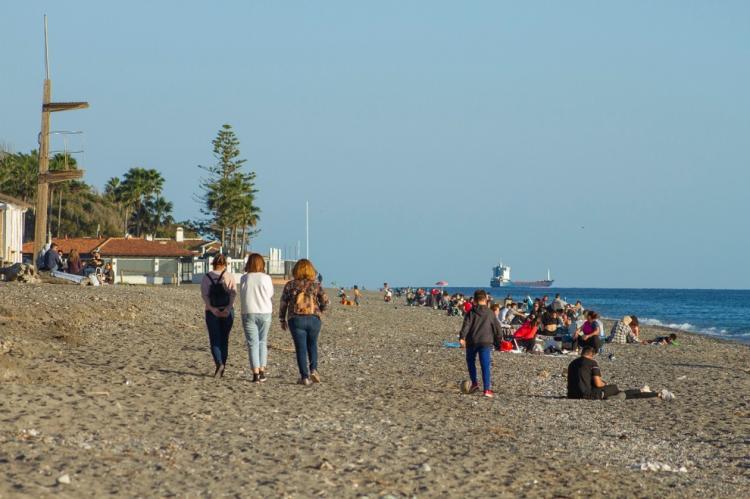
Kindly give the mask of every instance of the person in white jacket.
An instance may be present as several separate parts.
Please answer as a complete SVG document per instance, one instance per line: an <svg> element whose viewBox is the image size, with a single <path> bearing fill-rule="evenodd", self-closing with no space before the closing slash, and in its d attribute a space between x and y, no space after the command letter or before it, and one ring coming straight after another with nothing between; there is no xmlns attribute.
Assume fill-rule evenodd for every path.
<svg viewBox="0 0 750 499"><path fill-rule="evenodd" d="M254 253L249 256L244 269L246 273L241 277L240 286L241 318L248 349L249 361L253 376L253 382L258 383L266 381L267 354L268 336L272 320L272 299L274 290L271 278L265 271L265 261L261 254Z"/></svg>

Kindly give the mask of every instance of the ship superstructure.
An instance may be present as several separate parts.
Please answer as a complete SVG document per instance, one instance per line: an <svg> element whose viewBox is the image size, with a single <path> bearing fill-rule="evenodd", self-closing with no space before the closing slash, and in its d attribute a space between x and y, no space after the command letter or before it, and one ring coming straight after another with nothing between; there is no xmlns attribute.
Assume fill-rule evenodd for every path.
<svg viewBox="0 0 750 499"><path fill-rule="evenodd" d="M547 272L547 280L529 281L512 281L510 275L511 267L500 262L498 265L492 268L492 276L490 282L490 287L517 287L540 288L550 287L554 281L551 278L549 268Z"/></svg>

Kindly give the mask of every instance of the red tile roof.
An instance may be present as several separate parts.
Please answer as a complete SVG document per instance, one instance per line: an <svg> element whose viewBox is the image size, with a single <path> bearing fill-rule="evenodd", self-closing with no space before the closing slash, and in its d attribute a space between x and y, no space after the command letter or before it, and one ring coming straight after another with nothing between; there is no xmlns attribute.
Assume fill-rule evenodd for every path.
<svg viewBox="0 0 750 499"><path fill-rule="evenodd" d="M168 239L159 239L151 241L140 238L118 238L112 237L107 239L103 238L53 238L53 242L57 243L61 250L62 254L67 255L74 247L81 254L90 254L97 248L103 257L173 257L194 256L199 254L201 246L210 242L197 239L191 239L180 242ZM22 253L31 254L33 250L33 242L28 242L23 245ZM220 242L215 243L220 246Z"/></svg>
<svg viewBox="0 0 750 499"><path fill-rule="evenodd" d="M109 238L100 248L101 255L104 257L125 257L132 256L155 257L171 257L194 256L194 253L186 249L179 243L173 240L157 240L151 241L140 238Z"/></svg>
<svg viewBox="0 0 750 499"><path fill-rule="evenodd" d="M67 255L73 249L77 249L80 254L90 254L98 247L107 241L105 238L53 238L53 242L57 243L61 250L62 254ZM28 242L23 244L22 253L27 254L31 254L33 251L33 242Z"/></svg>

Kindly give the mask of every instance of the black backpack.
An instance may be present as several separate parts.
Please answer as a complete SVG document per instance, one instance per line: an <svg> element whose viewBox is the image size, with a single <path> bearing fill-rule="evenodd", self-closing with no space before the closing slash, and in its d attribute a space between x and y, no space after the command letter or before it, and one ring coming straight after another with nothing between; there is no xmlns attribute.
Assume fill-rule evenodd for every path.
<svg viewBox="0 0 750 499"><path fill-rule="evenodd" d="M211 306L221 309L227 307L230 302L230 296L222 282L223 276L226 270L224 270L215 282L208 272L206 275L211 282L209 290L209 299Z"/></svg>

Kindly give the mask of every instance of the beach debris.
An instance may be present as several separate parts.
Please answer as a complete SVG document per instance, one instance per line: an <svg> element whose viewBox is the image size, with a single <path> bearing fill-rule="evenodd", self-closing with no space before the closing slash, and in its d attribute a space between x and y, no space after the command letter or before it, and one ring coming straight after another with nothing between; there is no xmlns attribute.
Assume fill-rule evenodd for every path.
<svg viewBox="0 0 750 499"><path fill-rule="evenodd" d="M545 370L542 370L537 373L537 377L541 379L546 379L550 378L551 375L549 371Z"/></svg>
<svg viewBox="0 0 750 499"><path fill-rule="evenodd" d="M677 467L676 465L672 466L668 464L655 461L645 461L638 464L632 466L632 469L643 471L660 472L687 473L687 469L684 465Z"/></svg>
<svg viewBox="0 0 750 499"><path fill-rule="evenodd" d="M18 434L17 439L21 441L25 441L30 440L37 437L41 434L38 430L34 429L24 429Z"/></svg>
<svg viewBox="0 0 750 499"><path fill-rule="evenodd" d="M687 377L687 375L682 375L677 378L677 380L685 380Z"/></svg>
<svg viewBox="0 0 750 499"><path fill-rule="evenodd" d="M675 395L671 392L666 389L662 389L661 394L661 398L665 401L671 401L675 399Z"/></svg>
<svg viewBox="0 0 750 499"><path fill-rule="evenodd" d="M13 342L6 340L0 339L0 355L3 355L10 352L13 346Z"/></svg>
<svg viewBox="0 0 750 499"><path fill-rule="evenodd" d="M334 466L328 461L324 459L323 459L319 465L317 467L318 470L325 471L330 471L334 470Z"/></svg>
<svg viewBox="0 0 750 499"><path fill-rule="evenodd" d="M29 265L21 263L16 263L8 267L0 268L0 276L3 276L4 281L15 281L23 283L37 283L41 281L36 269L33 265Z"/></svg>
<svg viewBox="0 0 750 499"><path fill-rule="evenodd" d="M57 478L57 483L60 484L64 484L66 485L71 483L71 479L69 475L68 474L64 474Z"/></svg>
<svg viewBox="0 0 750 499"><path fill-rule="evenodd" d="M421 469L422 472L428 473L432 471L432 470L431 466L427 463L423 463L420 469Z"/></svg>

